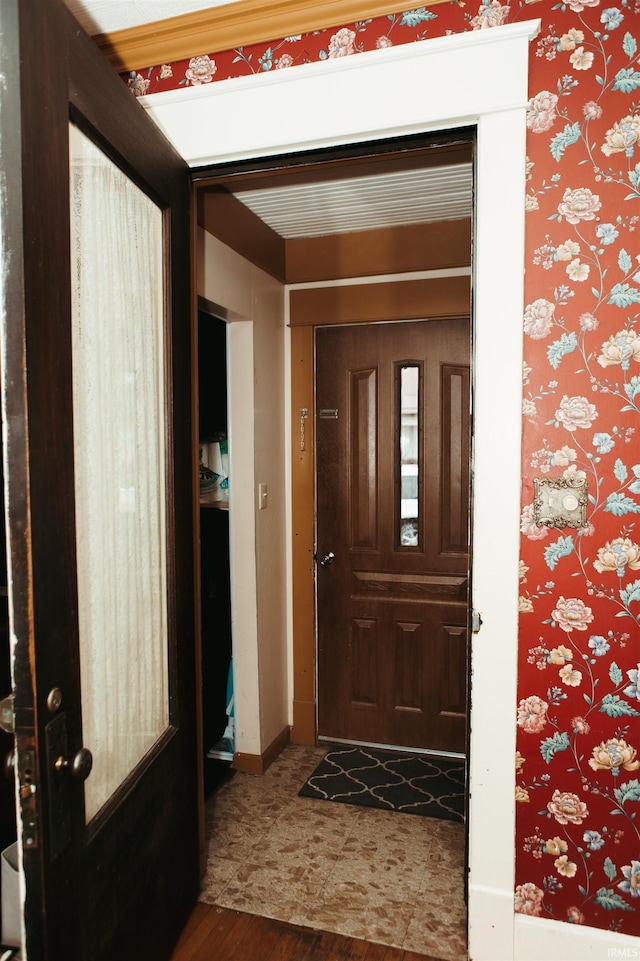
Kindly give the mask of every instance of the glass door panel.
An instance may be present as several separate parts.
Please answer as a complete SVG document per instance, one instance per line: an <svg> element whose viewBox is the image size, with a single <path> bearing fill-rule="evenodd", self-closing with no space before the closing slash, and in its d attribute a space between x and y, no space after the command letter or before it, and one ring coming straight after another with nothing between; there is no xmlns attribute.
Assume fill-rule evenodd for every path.
<svg viewBox="0 0 640 961"><path fill-rule="evenodd" d="M420 368L416 365L402 365L400 369L399 442L400 486L400 501L399 505L400 517L400 544L404 547L417 547L419 543L419 498L420 482L419 471L420 467L419 444L420 429L419 418L419 380Z"/></svg>
<svg viewBox="0 0 640 961"><path fill-rule="evenodd" d="M70 124L73 408L76 529L83 743L93 753L93 770L85 785L86 820L92 819L168 727L167 600L165 470L165 412L163 288L163 214L159 207L74 124Z"/></svg>

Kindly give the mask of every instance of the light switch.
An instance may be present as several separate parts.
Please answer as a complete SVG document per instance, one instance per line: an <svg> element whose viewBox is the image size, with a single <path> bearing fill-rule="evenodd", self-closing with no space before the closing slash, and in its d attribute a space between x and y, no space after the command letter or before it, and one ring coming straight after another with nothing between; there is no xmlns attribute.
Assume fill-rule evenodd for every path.
<svg viewBox="0 0 640 961"><path fill-rule="evenodd" d="M260 483L258 490L258 509L261 510L266 509L267 505L268 493L267 483Z"/></svg>
<svg viewBox="0 0 640 961"><path fill-rule="evenodd" d="M536 526L547 526L557 528L569 527L582 528L587 526L586 513L588 498L588 490L586 478L534 478L534 487L535 493L533 507Z"/></svg>

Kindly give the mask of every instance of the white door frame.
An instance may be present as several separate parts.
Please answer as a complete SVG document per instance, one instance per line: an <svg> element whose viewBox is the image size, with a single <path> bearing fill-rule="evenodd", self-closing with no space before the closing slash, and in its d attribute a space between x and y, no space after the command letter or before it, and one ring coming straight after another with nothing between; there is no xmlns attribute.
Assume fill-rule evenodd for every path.
<svg viewBox="0 0 640 961"><path fill-rule="evenodd" d="M194 166L475 125L477 129L476 205L474 251L474 399L472 604L482 617L482 630L472 638L471 760L469 826L469 952L474 961L507 961L516 957L514 941L514 779L520 486L526 105L530 40L538 34L539 20L454 35L388 49L144 98L144 106L190 165Z"/></svg>

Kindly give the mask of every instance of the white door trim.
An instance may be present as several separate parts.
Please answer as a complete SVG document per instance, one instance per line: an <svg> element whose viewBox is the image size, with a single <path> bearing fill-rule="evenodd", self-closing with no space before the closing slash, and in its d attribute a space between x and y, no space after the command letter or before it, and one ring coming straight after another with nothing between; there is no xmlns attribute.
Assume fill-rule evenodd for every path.
<svg viewBox="0 0 640 961"><path fill-rule="evenodd" d="M192 166L472 125L477 126L476 227L474 246L474 403L472 604L482 615L483 629L472 640L470 819L469 949L473 961L514 959L514 780L520 485L526 104L530 40L538 34L539 20L465 33L331 61L144 98L144 106Z"/></svg>
<svg viewBox="0 0 640 961"><path fill-rule="evenodd" d="M522 111L527 103L528 44L541 28L539 20L464 33L257 74L144 96L139 100L191 167L410 134L474 123L484 116L510 109Z"/></svg>

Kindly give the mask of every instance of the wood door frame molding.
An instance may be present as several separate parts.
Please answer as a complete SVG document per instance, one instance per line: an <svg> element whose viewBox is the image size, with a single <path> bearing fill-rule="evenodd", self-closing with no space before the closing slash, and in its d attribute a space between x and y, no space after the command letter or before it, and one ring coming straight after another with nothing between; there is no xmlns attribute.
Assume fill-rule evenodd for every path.
<svg viewBox="0 0 640 961"><path fill-rule="evenodd" d="M315 517L315 478L316 468L314 403L315 397L315 330L328 322L316 313L309 315L306 324L300 323L302 316L295 304L294 296L300 290L288 288L289 303L291 402L291 470L293 677L293 716L291 739L293 743L311 745L316 744L317 730L316 675L317 665L315 559L316 526ZM447 291L454 301L448 304L445 298L437 301L435 310L423 309L423 320L460 316L460 307L466 298L466 310L470 314L470 277L465 277ZM375 298L369 297L371 289L378 285L363 284L349 289L354 293L354 302L359 303L358 323L370 324L380 320ZM399 296L395 313L391 303L385 321L400 322L418 319L406 313L405 298ZM341 325L355 322L352 316L339 316L332 323ZM311 286L303 289L310 295L335 288L315 288ZM403 280L385 284L389 289L403 289Z"/></svg>

